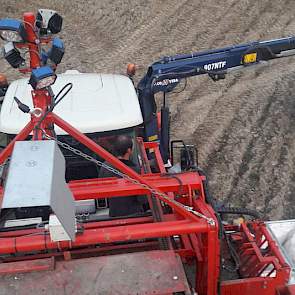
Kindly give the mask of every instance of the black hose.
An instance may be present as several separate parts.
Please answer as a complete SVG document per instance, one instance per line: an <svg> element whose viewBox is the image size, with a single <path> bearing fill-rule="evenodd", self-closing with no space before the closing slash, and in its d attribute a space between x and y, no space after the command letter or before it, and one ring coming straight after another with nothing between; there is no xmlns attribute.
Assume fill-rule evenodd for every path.
<svg viewBox="0 0 295 295"><path fill-rule="evenodd" d="M203 183L205 195L205 198L206 202L212 206L215 211L216 207L215 201L211 195L209 191L208 185L207 176L204 171L200 167L196 167L196 170L200 175L205 177L205 181L204 179Z"/></svg>
<svg viewBox="0 0 295 295"><path fill-rule="evenodd" d="M257 211L249 209L236 207L223 207L218 209L218 213L223 214L229 214L242 215L246 215L254 217L256 219L261 219L261 217L259 213Z"/></svg>
<svg viewBox="0 0 295 295"><path fill-rule="evenodd" d="M40 119L36 125L34 129L36 130L39 129L41 124L50 112L52 112L56 105L61 102L61 101L69 92L72 89L73 85L72 83L67 83L59 92L54 98L54 102L49 108L43 115ZM68 88L64 93L63 92L66 88ZM59 96L63 93L63 94L59 99Z"/></svg>
<svg viewBox="0 0 295 295"><path fill-rule="evenodd" d="M201 168L197 167L196 169L198 173L202 176L205 176L205 180L202 180L203 187L204 189L205 199L207 203L211 205L211 206L215 212L216 217L218 221L219 227L219 236L220 240L223 236L223 232L224 232L222 221L220 216L216 205L216 201L214 199L211 195L209 191L209 187L207 177L205 173Z"/></svg>
<svg viewBox="0 0 295 295"><path fill-rule="evenodd" d="M231 257L235 265L234 267L228 266L224 264L223 265L224 269L225 269L230 272L234 273L234 272L238 271L238 270L240 266L240 260L238 255L227 234L225 232L224 237L225 235L225 240L227 244L230 254Z"/></svg>
<svg viewBox="0 0 295 295"><path fill-rule="evenodd" d="M63 87L59 92L54 98L54 104L52 109L68 94L71 89L72 89L73 85L72 83L67 83L67 84L63 86ZM59 98L59 97L63 92L66 88L68 88L63 95Z"/></svg>
<svg viewBox="0 0 295 295"><path fill-rule="evenodd" d="M227 270L231 272L235 272L239 269L240 263L239 258L228 236L225 232L221 217L222 214L237 214L253 216L256 219L260 219L259 213L254 210L249 209L241 208L221 207L217 206L217 203L210 193L206 174L201 168L197 167L196 170L201 176L205 176L205 180L202 181L204 190L205 198L206 202L211 205L214 211L215 211L215 215L218 221L219 227L220 251L222 254L222 244L221 239L224 237L230 253L230 255L235 265L233 268L223 265L222 260L222 255L220 255L220 274L222 266ZM218 293L221 294L220 283L220 279L219 277L218 286Z"/></svg>

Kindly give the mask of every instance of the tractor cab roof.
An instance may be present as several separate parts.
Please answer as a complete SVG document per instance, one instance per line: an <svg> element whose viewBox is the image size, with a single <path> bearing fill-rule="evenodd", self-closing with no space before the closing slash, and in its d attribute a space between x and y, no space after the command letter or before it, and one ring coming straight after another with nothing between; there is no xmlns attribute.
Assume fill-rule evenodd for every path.
<svg viewBox="0 0 295 295"><path fill-rule="evenodd" d="M122 75L104 74L87 74L76 71L68 71L58 76L56 81L52 88L55 95L68 83L73 83L73 88L55 108L54 112L83 133L101 132L115 130L137 126L143 122L142 116L139 103L135 89L131 80L127 77ZM28 83L28 79L20 79L11 83L5 96L1 110L0 119L0 132L11 134L17 134L30 120L30 115L26 114L19 110L14 98L15 96L23 103L33 109L33 105L31 93L32 88ZM59 136L67 133L55 126L55 131Z"/></svg>

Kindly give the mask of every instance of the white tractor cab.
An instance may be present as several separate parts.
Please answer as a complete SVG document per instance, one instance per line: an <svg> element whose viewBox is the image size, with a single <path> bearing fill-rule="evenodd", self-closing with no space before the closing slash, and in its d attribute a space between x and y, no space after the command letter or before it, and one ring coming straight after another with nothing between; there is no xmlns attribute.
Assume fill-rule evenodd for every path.
<svg viewBox="0 0 295 295"><path fill-rule="evenodd" d="M54 94L58 93L62 87L68 83L73 83L72 89L54 110L55 113L108 150L112 153L112 145L114 136L121 134L128 134L135 139L136 135L137 127L143 123L143 119L136 91L131 80L127 76L110 74L89 74L81 73L75 70L71 70L59 75L52 88ZM0 116L0 131L4 137L4 145L8 143L30 120L30 114L22 112L15 101L14 97L18 98L21 102L33 109L33 105L31 93L32 88L28 83L28 79L22 79L14 81L10 84L6 92L2 105ZM66 181L70 180L92 178L98 177L99 169L95 164L84 159L61 147L61 149L66 159ZM55 132L59 140L66 143L75 148L80 150L89 155L94 156L92 152L69 136L61 129L55 126ZM133 161L138 162L137 155L133 155Z"/></svg>
<svg viewBox="0 0 295 295"><path fill-rule="evenodd" d="M58 93L63 87L69 83L73 85L71 90L53 110L56 114L114 155L114 140L117 135L126 134L131 136L134 142L132 160L139 168L141 163L141 151L137 143L136 136L143 136L144 126L142 107L132 80L128 76L111 74L92 74L80 73L74 69L58 75L56 81L51 87L54 94ZM0 145L5 146L19 133L30 120L30 114L22 112L19 108L15 98L33 110L32 88L27 79L20 79L11 83L5 91L0 114L0 132L3 139ZM63 146L59 146L66 160L66 181L95 178L99 177L100 168L94 163L74 153ZM76 201L76 216L93 220L103 220L109 218L107 199L92 200ZM89 149L74 139L56 125L54 130L58 140L98 160L102 160ZM41 212L28 208L24 209L18 208L12 218L32 218L42 215L46 221L50 213L47 207ZM154 160L151 151L150 166L153 171L159 172L159 168ZM196 158L189 152L184 153L189 157L183 157L183 151L180 156L186 164L187 159ZM6 168L2 174L1 181L5 180ZM141 214L150 214L148 211Z"/></svg>

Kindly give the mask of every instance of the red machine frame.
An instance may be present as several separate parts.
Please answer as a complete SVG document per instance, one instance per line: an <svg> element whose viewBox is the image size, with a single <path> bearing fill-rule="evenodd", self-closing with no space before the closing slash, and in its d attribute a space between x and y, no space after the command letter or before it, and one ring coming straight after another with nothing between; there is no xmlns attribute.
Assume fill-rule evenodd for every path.
<svg viewBox="0 0 295 295"><path fill-rule="evenodd" d="M148 166L146 150L153 149L160 173L149 173L140 175L131 169L90 139L52 112L48 114L37 129L39 118L32 114L31 120L0 154L0 165L11 155L15 141L24 140L33 132L33 139L41 140L46 139L43 134L48 132L47 126L55 124L116 168L139 183L132 183L127 180L113 178L70 181L69 186L76 200L108 198L114 196L118 197L143 194L151 196L151 190L161 193L154 195L158 201L166 204L171 207L172 213L166 214L161 213L161 221L156 221L151 217L140 217L136 218L84 223L83 230L77 234L75 242L52 242L45 229L28 229L0 233L0 255L11 254L19 254L15 256L9 256L2 260L0 267L0 274L14 273L19 270L28 271L52 268L52 258L60 256L67 260L82 254L100 255L124 249L129 251L157 249L157 241L148 239L167 237L178 237L179 241L175 250L170 243L169 248L174 250L185 261L195 260L197 271L195 282L197 294L238 294L255 294L259 288L260 294L274 294L279 286L284 286L289 277L290 269L269 235L262 224L252 224L256 229L250 233L249 228L244 224L240 227L225 227L235 233L230 236L236 244L237 250L243 264L241 273L242 279L219 282L220 272L220 241L218 221L211 206L206 203L203 183L204 177L195 172L190 172L178 174L176 179L165 174L165 169L157 143L145 143L139 138L139 145L143 158ZM27 12L24 16L24 21L29 41L28 46L30 54L30 69L40 68L40 60L37 54L39 41L33 29L35 22L35 15ZM40 108L43 114L48 110L51 99L48 90L32 90L32 96L34 108ZM261 246L267 242L269 249L266 256L261 255ZM274 270L265 277L261 274L269 265L273 265ZM202 215L196 215L186 208L191 208ZM116 242L137 241L130 244L125 243L120 245ZM209 223L203 216L214 221ZM100 249L94 245L103 245ZM25 255L33 252L37 254ZM163 192L168 197L163 197Z"/></svg>

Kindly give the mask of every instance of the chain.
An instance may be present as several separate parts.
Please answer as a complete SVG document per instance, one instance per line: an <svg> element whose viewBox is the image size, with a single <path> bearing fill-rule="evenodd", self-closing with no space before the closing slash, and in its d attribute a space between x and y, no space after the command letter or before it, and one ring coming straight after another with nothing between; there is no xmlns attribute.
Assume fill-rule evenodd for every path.
<svg viewBox="0 0 295 295"><path fill-rule="evenodd" d="M165 194L157 190L152 188L147 185L140 182L112 167L103 162L92 157L73 147L66 143L62 142L57 139L52 137L45 133L44 134L47 139L54 140L56 141L56 143L65 149L70 151L76 155L77 155L95 164L100 167L102 167L106 169L116 175L136 185L138 185L147 190L150 191L151 194L160 196L165 200L169 202L171 202L178 207L180 207L200 218L202 218L206 220L211 226L215 226L215 221L211 218L209 218L201 213L197 211L194 210L193 207L187 206L180 203L175 200L170 198Z"/></svg>

